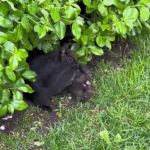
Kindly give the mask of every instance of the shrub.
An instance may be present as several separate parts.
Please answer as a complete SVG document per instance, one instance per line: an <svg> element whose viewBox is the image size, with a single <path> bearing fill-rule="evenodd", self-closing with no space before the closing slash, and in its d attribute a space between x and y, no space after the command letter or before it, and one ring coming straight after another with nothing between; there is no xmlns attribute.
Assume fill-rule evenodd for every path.
<svg viewBox="0 0 150 150"><path fill-rule="evenodd" d="M116 36L125 38L132 35L133 36L141 32L142 26L150 28L148 23L150 16L150 4L149 0L92 0L53 0L1 0L0 3L0 116L8 112L12 113L16 110L22 110L28 107L27 106L23 99L23 92L27 92L29 93L33 92L32 88L27 84L25 83L25 79L33 81L35 78L35 74L29 67L26 61L28 56L28 52L35 48L41 49L46 53L51 51L59 45L59 41L65 37L66 29L71 29L72 33L72 39L74 42L71 49L74 50L78 59L81 63L85 63L91 60L93 54L96 55L102 55L104 46L111 49L111 42L115 41Z"/></svg>

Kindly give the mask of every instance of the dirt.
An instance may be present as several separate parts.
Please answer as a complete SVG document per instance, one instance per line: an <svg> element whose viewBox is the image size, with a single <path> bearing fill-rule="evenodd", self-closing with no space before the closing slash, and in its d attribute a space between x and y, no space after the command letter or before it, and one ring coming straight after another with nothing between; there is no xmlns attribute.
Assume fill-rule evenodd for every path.
<svg viewBox="0 0 150 150"><path fill-rule="evenodd" d="M53 126L56 122L61 120L62 119L62 115L59 111L60 107L71 108L69 107L75 106L75 103L71 103L73 102L69 100L67 96L63 97L58 102L58 98L56 99L55 97L51 99L50 105L52 109L52 111L50 110L44 110L40 108L33 106L33 104L31 103L29 103L29 107L27 110L15 112L13 115L9 114L6 115L2 117L0 117L0 133L8 134L12 134L16 131L18 127L20 128L24 127L23 123L25 122L26 125L26 121L33 122L42 123L42 126L46 128L46 127ZM61 102L61 106L59 106L60 104ZM3 129L4 126L4 131Z"/></svg>
<svg viewBox="0 0 150 150"><path fill-rule="evenodd" d="M111 63L114 67L117 67L121 65L121 60L129 57L130 50L132 47L131 43L127 41L120 41L122 42L114 43L112 45L112 50L104 49L105 52L104 55L100 57L98 56L93 57L92 61L89 64L90 67L93 68L97 65L94 64L96 64L102 60L107 63L107 62Z"/></svg>
<svg viewBox="0 0 150 150"><path fill-rule="evenodd" d="M105 55L104 54L104 58L105 62L110 62L115 66L121 65L120 64L121 60L126 58L129 57L129 53L132 46L131 43L130 43L126 41L123 41L119 43L115 43L112 45L112 49L111 51L107 51Z"/></svg>
<svg viewBox="0 0 150 150"><path fill-rule="evenodd" d="M4 133L9 134L13 133L13 132L16 128L18 126L23 122L23 118L27 116L27 113L28 111L32 113L28 114L30 115L29 118L32 118L34 121L34 117L36 119L38 119L38 117L41 117L46 127L46 123L49 122L53 123L56 122L58 117L57 116L55 112L53 110L50 114L48 111L48 116L46 112L42 110L38 111L38 109L36 109L32 110L33 107L31 103L28 110L27 110L16 112L12 115L11 114L7 114L7 115L0 118L0 129L1 127L0 134L1 132ZM55 106L51 107L54 109Z"/></svg>
<svg viewBox="0 0 150 150"><path fill-rule="evenodd" d="M11 134L15 130L17 126L19 126L23 119L26 115L27 112L31 112L30 117L34 118L36 121L37 117L37 116L42 118L45 127L46 126L48 122L52 125L59 120L61 120L60 114L57 110L59 109L59 105L58 102L55 102L55 99L51 101L51 106L53 111L49 112L46 112L42 110L40 111L36 111L28 110L33 108L32 107L30 104L31 108L30 108L27 110L19 112L15 112L12 117L12 118L10 117L9 119L5 120L4 119L6 116L1 117L0 120L0 133L3 132L1 133ZM109 62L113 64L111 65L117 66L121 65L120 62L122 59L128 57L128 55L130 51L131 45L129 42L123 41L119 43L114 43L112 46L112 51L106 50L106 53L101 57L94 57L94 59L90 63L89 67L90 65L91 68L95 66L96 63L102 60L104 60L104 62ZM67 100L68 101L63 104L66 107L64 108L71 107L76 104L74 104ZM3 131L3 127L5 128Z"/></svg>
<svg viewBox="0 0 150 150"><path fill-rule="evenodd" d="M9 133L12 131L13 131L14 127L16 127L17 126L19 121L22 117L24 113L24 111L20 112L15 112L12 117L13 118L7 119L9 120L5 120L3 119L7 117L12 115L3 116L5 117L0 118L0 127L4 127L5 129L4 130L0 130L0 132Z"/></svg>

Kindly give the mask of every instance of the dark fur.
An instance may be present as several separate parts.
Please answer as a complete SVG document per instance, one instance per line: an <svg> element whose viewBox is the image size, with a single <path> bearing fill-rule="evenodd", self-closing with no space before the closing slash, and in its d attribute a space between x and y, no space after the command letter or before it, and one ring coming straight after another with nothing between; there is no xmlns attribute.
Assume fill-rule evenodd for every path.
<svg viewBox="0 0 150 150"><path fill-rule="evenodd" d="M75 59L74 55L68 49L66 46L62 49L49 54L43 55L36 57L30 62L30 66L32 70L34 70L37 74L37 78L36 82L30 84L35 91L32 96L32 100L35 104L40 106L43 107L50 107L49 102L52 96L58 95L59 94L65 91L65 92L70 93L73 99L74 100L79 101L83 100L84 101L90 97L92 92L92 86L86 84L86 81L89 80L88 70L85 66L79 65Z"/></svg>

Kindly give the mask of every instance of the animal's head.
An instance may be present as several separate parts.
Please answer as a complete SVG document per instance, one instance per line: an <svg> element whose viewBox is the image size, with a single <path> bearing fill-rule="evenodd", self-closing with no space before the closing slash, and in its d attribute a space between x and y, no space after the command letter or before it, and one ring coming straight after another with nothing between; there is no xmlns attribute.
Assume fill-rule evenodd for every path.
<svg viewBox="0 0 150 150"><path fill-rule="evenodd" d="M90 79L90 75L86 73L90 71L89 70L88 71L86 67L86 72L81 70L82 69L78 70L78 71L76 75L72 84L74 88L75 89L71 89L75 91L72 91L76 97L78 97L77 99L83 102L84 102L90 98L92 96L93 92L93 87L92 83Z"/></svg>

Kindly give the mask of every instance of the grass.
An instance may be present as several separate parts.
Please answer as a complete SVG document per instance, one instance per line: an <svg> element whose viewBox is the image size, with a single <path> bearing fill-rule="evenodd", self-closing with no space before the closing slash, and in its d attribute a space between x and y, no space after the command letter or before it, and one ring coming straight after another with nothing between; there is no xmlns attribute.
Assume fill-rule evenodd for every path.
<svg viewBox="0 0 150 150"><path fill-rule="evenodd" d="M91 103L81 104L75 107L67 108L62 104L59 110L57 110L61 120L51 127L48 122L43 121L43 116L33 116L31 115L33 111L39 115L41 110L36 108L32 108L25 112L20 124L16 128L12 135L0 134L0 149L17 150L41 149L46 150L150 150L150 76L150 36L146 34L134 40L134 45L131 59L124 60L121 67L114 68L111 64L100 62L97 66L94 77L95 93ZM44 113L44 115L49 115Z"/></svg>

